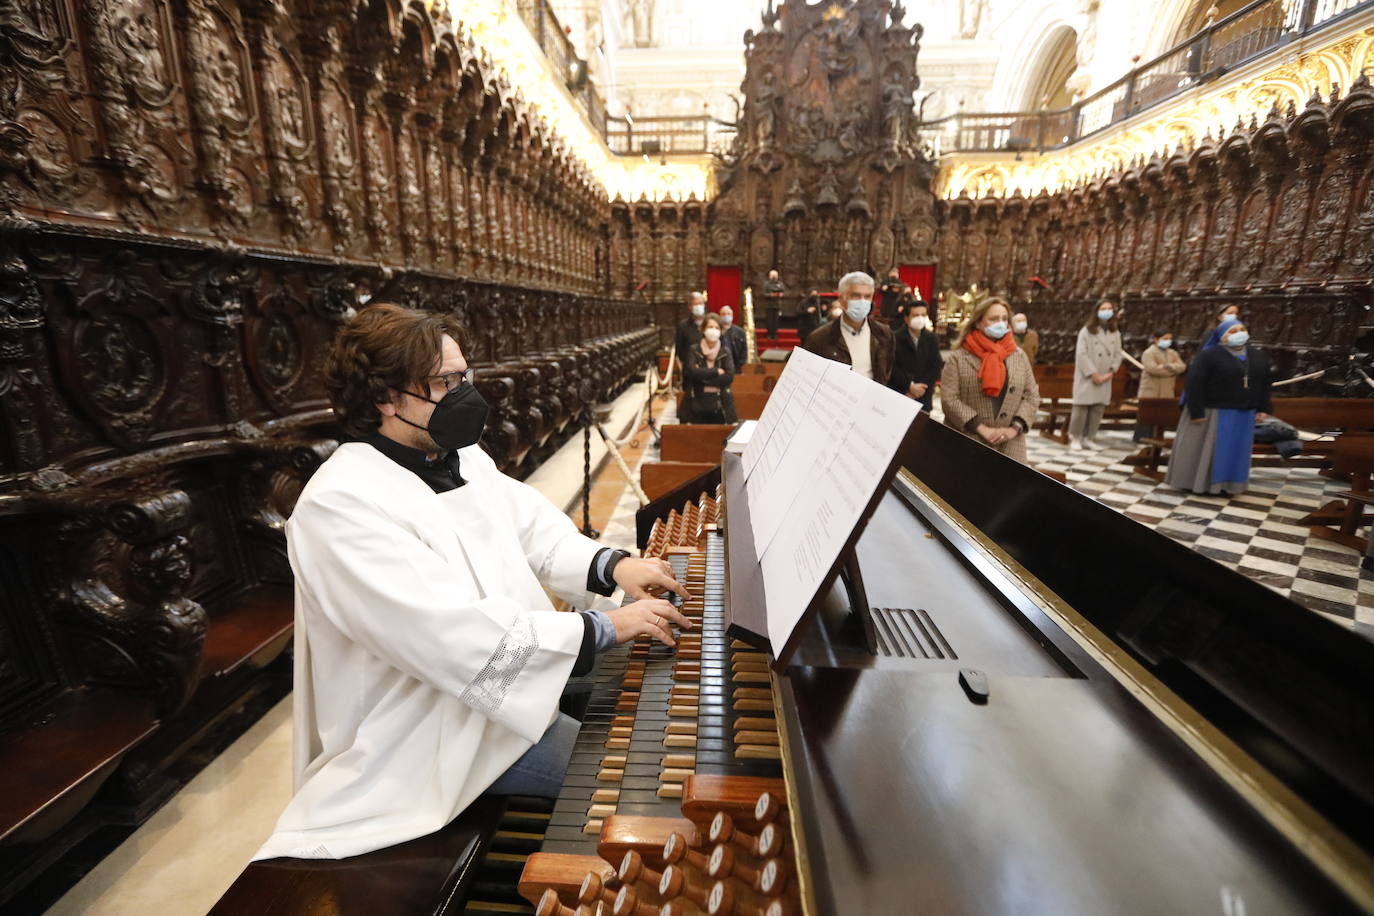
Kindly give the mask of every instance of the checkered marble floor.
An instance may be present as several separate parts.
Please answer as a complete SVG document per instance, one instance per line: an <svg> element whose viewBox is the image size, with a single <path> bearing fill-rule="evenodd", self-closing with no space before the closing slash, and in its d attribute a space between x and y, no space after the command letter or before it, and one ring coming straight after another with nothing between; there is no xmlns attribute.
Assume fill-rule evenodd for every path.
<svg viewBox="0 0 1374 916"><path fill-rule="evenodd" d="M1027 440L1030 462L1035 467L1062 471L1073 488L1185 545L1256 580L1301 605L1374 639L1374 574L1360 568L1361 554L1344 546L1312 537L1300 519L1334 497L1330 495L1349 486L1320 476L1313 469L1253 468L1248 492L1229 498L1200 496L1150 481L1119 462L1136 451L1128 431L1104 431L1099 438L1106 447L1100 451L1074 451L1034 432Z"/></svg>

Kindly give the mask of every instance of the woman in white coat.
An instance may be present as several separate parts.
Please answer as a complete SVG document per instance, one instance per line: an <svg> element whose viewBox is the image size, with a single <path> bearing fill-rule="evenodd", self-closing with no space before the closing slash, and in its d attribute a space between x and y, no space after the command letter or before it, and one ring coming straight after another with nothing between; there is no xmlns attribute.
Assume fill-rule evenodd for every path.
<svg viewBox="0 0 1374 916"><path fill-rule="evenodd" d="M1075 355L1075 374L1069 430L1070 448L1076 450L1101 448L1096 436L1105 410L1111 399L1112 379L1124 359L1115 303L1103 298L1078 333Z"/></svg>

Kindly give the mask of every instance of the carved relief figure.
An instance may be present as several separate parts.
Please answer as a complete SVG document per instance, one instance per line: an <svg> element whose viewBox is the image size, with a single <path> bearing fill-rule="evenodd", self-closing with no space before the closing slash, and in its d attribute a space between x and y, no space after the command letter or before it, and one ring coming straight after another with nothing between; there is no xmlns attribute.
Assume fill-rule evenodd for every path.
<svg viewBox="0 0 1374 916"><path fill-rule="evenodd" d="M987 7L987 0L960 0L959 37L965 40L971 40L979 37Z"/></svg>
<svg viewBox="0 0 1374 916"><path fill-rule="evenodd" d="M152 355L154 342L128 319L117 316L104 316L94 321L79 334L77 350L79 357L83 382L94 401L111 414L122 414L144 407L151 400L156 384L157 372Z"/></svg>
<svg viewBox="0 0 1374 916"><path fill-rule="evenodd" d="M114 21L113 31L116 47L122 55L121 70L127 83L136 90L146 104L157 105L164 103L170 92L166 67L161 46L160 33L155 21L155 13L145 10L122 12ZM123 6L136 7L142 4L126 1Z"/></svg>
<svg viewBox="0 0 1374 916"><path fill-rule="evenodd" d="M905 139L906 121L911 105L911 94L900 79L900 72L889 77L889 81L883 86L882 95L883 123L883 143L889 150L898 151L904 147Z"/></svg>
<svg viewBox="0 0 1374 916"><path fill-rule="evenodd" d="M208 36L211 55L207 65L207 70L212 79L209 90L222 120L237 125L246 122L248 117L242 82L242 74L237 56L228 38L217 30Z"/></svg>
<svg viewBox="0 0 1374 916"><path fill-rule="evenodd" d="M655 46L657 42L655 26L657 0L626 0L625 13L625 32L632 37L635 47L646 48Z"/></svg>
<svg viewBox="0 0 1374 916"><path fill-rule="evenodd" d="M765 74L753 98L754 114L754 134L757 147L761 151L771 148L776 130L776 109L782 96L777 86L774 72L769 69Z"/></svg>

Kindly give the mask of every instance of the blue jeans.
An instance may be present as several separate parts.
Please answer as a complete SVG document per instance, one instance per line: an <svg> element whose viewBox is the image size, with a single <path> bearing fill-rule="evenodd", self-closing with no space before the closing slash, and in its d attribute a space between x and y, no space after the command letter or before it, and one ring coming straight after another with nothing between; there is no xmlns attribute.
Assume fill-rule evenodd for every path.
<svg viewBox="0 0 1374 916"><path fill-rule="evenodd" d="M516 761L486 791L487 795L524 795L557 799L570 760L581 723L568 715L559 712L558 718L549 727L540 740Z"/></svg>

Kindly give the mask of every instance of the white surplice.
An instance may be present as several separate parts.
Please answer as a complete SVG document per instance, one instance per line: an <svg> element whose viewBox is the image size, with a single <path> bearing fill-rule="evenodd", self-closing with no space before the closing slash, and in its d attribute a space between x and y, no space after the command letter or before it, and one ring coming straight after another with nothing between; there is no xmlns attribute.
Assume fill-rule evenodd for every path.
<svg viewBox="0 0 1374 916"><path fill-rule="evenodd" d="M437 495L417 476L364 442L342 444L306 485L287 526L290 561L295 575L295 612L293 797L256 857L339 858L361 854L431 833L450 822L541 737L557 714L559 698L579 651L585 628L580 614L555 612L540 583L578 607L591 607L597 597L586 591L589 567L600 547L536 490L501 473L478 445L459 451L465 486Z"/></svg>

